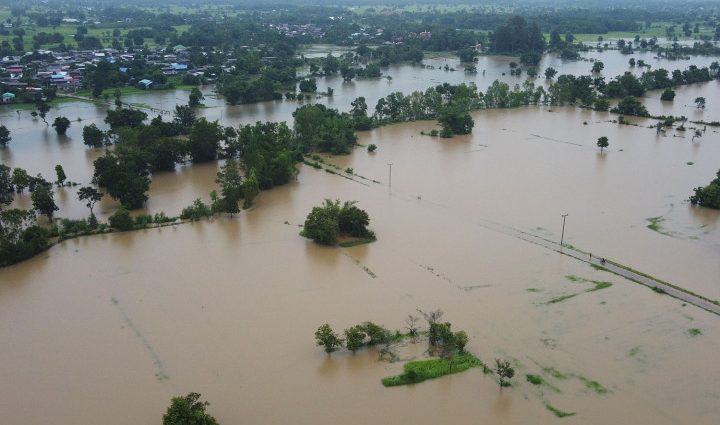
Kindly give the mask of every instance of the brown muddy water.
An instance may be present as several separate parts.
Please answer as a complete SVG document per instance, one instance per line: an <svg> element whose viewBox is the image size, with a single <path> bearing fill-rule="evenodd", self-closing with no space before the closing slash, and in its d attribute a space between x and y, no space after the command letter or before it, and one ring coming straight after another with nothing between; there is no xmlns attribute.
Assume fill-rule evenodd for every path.
<svg viewBox="0 0 720 425"><path fill-rule="evenodd" d="M234 217L173 227L69 240L24 263L0 270L0 411L6 424L158 424L171 396L196 391L212 403L209 410L222 424L440 423L546 424L557 423L715 424L720 416L720 367L713 360L720 349L719 317L501 232L503 225L559 240L562 214L568 213L565 242L717 299L720 295L720 213L688 206L691 188L708 182L719 168L720 134L711 128L695 143L682 133L655 134L651 120L637 120L639 127L612 124L613 115L571 108L530 107L473 113L476 124L473 135L444 140L419 135L434 122L395 125L360 134L360 144L378 144L374 155L359 147L350 155L325 159L341 169L354 168L355 181L303 166L295 183L260 194L254 207ZM314 329L328 321L337 331L368 319L397 330L415 309L444 309L446 319L470 335L468 349L490 364L495 357L512 359L517 366L512 388L502 390L478 369L407 387L383 388L380 378L401 372L402 363L379 362L377 352L336 353L329 357L313 342ZM56 160L63 164L70 180L87 182L94 151L85 151L75 124L65 145L50 133L37 139L44 125L21 118L15 125L26 130L3 155L2 162L50 175ZM318 247L297 235L307 211L327 198L354 199L369 213L378 242L347 249ZM216 163L154 175L148 211L173 213L214 189ZM70 190L59 194L63 217L87 214ZM72 104L86 121L102 122L104 111L89 103ZM423 342L398 349L404 359L423 355ZM551 385L536 387L525 380L525 374L541 375ZM603 134L611 140L609 150L600 155L594 143ZM693 99L695 87L679 89L677 99ZM574 415L559 420L543 403ZM593 281L613 283L610 287L592 292ZM594 381L608 391L602 394L583 383ZM709 83L700 92L718 93L717 83ZM658 232L647 227L649 218L657 218ZM392 190L388 189L388 163L392 163ZM100 208L109 213L114 206L109 201ZM711 116L713 95L706 95Z"/></svg>
<svg viewBox="0 0 720 425"><path fill-rule="evenodd" d="M560 213L569 212L566 241L668 279L717 294L718 215L701 214L682 201L687 184L712 170L712 164L685 165L685 159L718 158L717 136L706 136L699 146L672 136L656 139L653 130L606 123L607 115L569 109L526 108L473 114L478 125L472 137L441 140L418 136L431 122L391 126L361 135L361 143L378 143L378 151L371 155L362 150L329 161L363 176L386 182L388 161L393 163L392 193L383 184L362 184L303 166L298 182L260 195L256 206L238 216L176 227L70 240L31 261L0 271L0 334L2 359L0 407L10 424L158 423L171 395L197 390L213 403L209 410L223 423L366 423L370 421L429 424L450 418L451 423L553 423L559 420L542 403L577 415L562 419L571 423L679 423L691 418L694 424L715 423L720 411L719 369L710 360L720 347L717 317L635 284L487 228L488 223L501 223L556 238ZM340 329L368 319L401 329L405 315L417 309L442 308L455 328L469 331L469 349L488 362L497 357L515 359L518 371L513 388L501 390L478 369L409 387L383 388L379 379L399 372L403 363L378 362L376 352L338 353L329 358L313 342L313 330L325 321ZM370 214L378 242L350 249L321 248L297 235L306 212L327 197L357 200ZM645 228L645 217L666 214L671 237ZM612 148L601 157L592 146L598 134L608 134ZM553 385L541 390L525 381L525 373L541 374ZM593 283L571 281L567 276L614 283L612 287L590 293ZM597 394L572 375L599 382L609 392ZM404 358L423 353L421 345L399 352ZM558 380L542 370L551 367L571 377ZM576 293L562 303L549 301Z"/></svg>

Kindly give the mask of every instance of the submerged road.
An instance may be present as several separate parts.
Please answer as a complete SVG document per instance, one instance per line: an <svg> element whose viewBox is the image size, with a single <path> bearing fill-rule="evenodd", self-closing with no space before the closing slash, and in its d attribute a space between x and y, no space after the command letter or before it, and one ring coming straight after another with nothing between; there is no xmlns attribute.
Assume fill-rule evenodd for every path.
<svg viewBox="0 0 720 425"><path fill-rule="evenodd" d="M720 315L720 304L702 296L685 289L634 270L617 262L605 259L603 264L601 257L593 256L576 248L566 245L562 246L558 243L539 236L503 225L493 224L483 225L488 228L551 250L597 267L645 286L715 314Z"/></svg>

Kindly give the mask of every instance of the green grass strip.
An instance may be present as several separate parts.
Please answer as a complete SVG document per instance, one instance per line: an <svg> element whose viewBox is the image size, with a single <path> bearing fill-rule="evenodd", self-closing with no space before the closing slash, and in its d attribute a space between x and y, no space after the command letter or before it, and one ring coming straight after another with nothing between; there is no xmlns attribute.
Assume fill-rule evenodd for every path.
<svg viewBox="0 0 720 425"><path fill-rule="evenodd" d="M456 354L452 360L439 358L407 362L404 366L404 372L399 375L387 377L382 379L382 384L387 387L414 384L430 379L438 378L447 375L462 372L471 368L478 367L482 367L487 370L487 368L481 360L471 353L467 352Z"/></svg>
<svg viewBox="0 0 720 425"><path fill-rule="evenodd" d="M544 404L547 409L554 413L556 417L561 418L567 417L569 416L573 416L577 413L573 412L565 412L558 409L553 406L548 402L544 400Z"/></svg>
<svg viewBox="0 0 720 425"><path fill-rule="evenodd" d="M372 237L360 238L344 242L337 244L341 247L345 248L366 244L371 243L377 240L378 239L374 236L370 236Z"/></svg>

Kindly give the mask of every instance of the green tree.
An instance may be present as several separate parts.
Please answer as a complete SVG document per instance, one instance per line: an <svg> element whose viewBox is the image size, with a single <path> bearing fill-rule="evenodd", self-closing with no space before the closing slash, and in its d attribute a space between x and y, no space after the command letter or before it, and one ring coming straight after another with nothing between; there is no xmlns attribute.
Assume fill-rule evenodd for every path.
<svg viewBox="0 0 720 425"><path fill-rule="evenodd" d="M547 79L553 79L558 72L556 69L552 67L549 67L545 69L544 74Z"/></svg>
<svg viewBox="0 0 720 425"><path fill-rule="evenodd" d="M112 131L114 131L121 127L139 127L147 117L146 113L140 110L123 108L114 110L108 109L106 117L104 121L109 125Z"/></svg>
<svg viewBox="0 0 720 425"><path fill-rule="evenodd" d="M251 168L247 175L243 184L243 199L244 197L243 208L245 209L250 208L255 197L259 194L260 190L259 182L254 168Z"/></svg>
<svg viewBox="0 0 720 425"><path fill-rule="evenodd" d="M455 134L470 134L474 126L474 121L465 108L455 104L449 103L440 109L438 117L438 121L442 127L442 130L448 138L449 137Z"/></svg>
<svg viewBox="0 0 720 425"><path fill-rule="evenodd" d="M11 140L10 132L5 125L0 125L0 147L7 147L7 146Z"/></svg>
<svg viewBox="0 0 720 425"><path fill-rule="evenodd" d="M187 105L176 105L174 115L174 122L182 129L182 133L186 133L192 127L196 120L196 114L194 110L191 106Z"/></svg>
<svg viewBox="0 0 720 425"><path fill-rule="evenodd" d="M46 216L52 221L54 213L59 209L54 200L54 194L50 186L45 184L39 184L31 194L31 198L33 206L33 209Z"/></svg>
<svg viewBox="0 0 720 425"><path fill-rule="evenodd" d="M603 152L603 149L608 147L609 145L608 138L605 136L601 136L603 137L598 138L597 142L597 146L601 148L601 152Z"/></svg>
<svg viewBox="0 0 720 425"><path fill-rule="evenodd" d="M326 199L324 205L320 207L313 207L312 211L308 214L303 227L302 235L311 239L317 243L324 245L336 245L339 232L339 224L338 217L340 208L339 201L333 201Z"/></svg>
<svg viewBox="0 0 720 425"><path fill-rule="evenodd" d="M96 203L100 201L104 195L104 194L100 192L94 188L89 186L84 186L86 187L81 187L78 191L78 200L86 202L86 206L90 209L90 215L93 216L94 214L93 210Z"/></svg>
<svg viewBox="0 0 720 425"><path fill-rule="evenodd" d="M675 96L676 96L676 92L671 88L669 87L662 92L661 96L661 100L664 101L673 101Z"/></svg>
<svg viewBox="0 0 720 425"><path fill-rule="evenodd" d="M511 379L514 375L515 371L510 362L506 360L495 359L496 364L495 369L495 373L498 375L500 387L506 387L511 385L507 380Z"/></svg>
<svg viewBox="0 0 720 425"><path fill-rule="evenodd" d="M604 63L601 61L595 61L593 64L591 71L593 73L600 73L604 68Z"/></svg>
<svg viewBox="0 0 720 425"><path fill-rule="evenodd" d="M243 183L238 164L235 160L229 159L217 174L216 182L220 185L221 197L218 204L220 211L228 213L232 215L239 212L239 201L243 195Z"/></svg>
<svg viewBox="0 0 720 425"><path fill-rule="evenodd" d="M97 148L102 147L103 143L105 139L105 133L101 130L93 123L83 128L83 138L84 144L90 147Z"/></svg>
<svg viewBox="0 0 720 425"><path fill-rule="evenodd" d="M37 111L38 114L46 125L46 126L49 125L45 118L50 109L50 106L44 101L41 100L36 103L36 107Z"/></svg>
<svg viewBox="0 0 720 425"><path fill-rule="evenodd" d="M616 107L612 109L612 112L625 115L639 116L644 117L649 115L645 107L636 97L632 96L627 96L620 101Z"/></svg>
<svg viewBox="0 0 720 425"><path fill-rule="evenodd" d="M94 174L93 181L101 187L106 189L107 193L128 209L134 209L142 207L147 200L147 193L150 184L148 164L143 152L136 149L129 148L127 149L119 149L117 153L109 152L94 161Z"/></svg>
<svg viewBox="0 0 720 425"><path fill-rule="evenodd" d="M190 131L188 142L188 148L192 162L205 162L217 159L218 151L220 143L223 138L223 133L221 128L217 121L209 122L204 118L200 118L195 123Z"/></svg>
<svg viewBox="0 0 720 425"><path fill-rule="evenodd" d="M313 93L317 91L317 86L316 81L313 77L308 79L300 80L299 87L300 92L307 93Z"/></svg>
<svg viewBox="0 0 720 425"><path fill-rule="evenodd" d="M609 110L610 104L609 99L605 97L599 97L595 99L594 104L594 109L597 111L602 111L604 112Z"/></svg>
<svg viewBox="0 0 720 425"><path fill-rule="evenodd" d="M70 126L70 120L65 117L57 117L52 125L55 129L58 135L65 135L67 130Z"/></svg>
<svg viewBox="0 0 720 425"><path fill-rule="evenodd" d="M369 217L367 212L355 206L356 201L346 201L340 209L338 213L338 220L339 232L347 234L356 237L363 237L367 236L369 232L367 228L369 221Z"/></svg>
<svg viewBox="0 0 720 425"><path fill-rule="evenodd" d="M461 330L462 331L455 332L454 337L453 336L454 343L457 349L460 353L463 353L466 346L469 340L468 336L466 332Z"/></svg>
<svg viewBox="0 0 720 425"><path fill-rule="evenodd" d="M201 91L197 87L193 87L189 95L189 101L188 105L193 108L198 107L202 105L201 103L204 98L204 97Z"/></svg>
<svg viewBox="0 0 720 425"><path fill-rule="evenodd" d="M19 262L47 249L49 242L49 232L45 229L37 226L34 211L15 209L0 210L0 266L5 266Z"/></svg>
<svg viewBox="0 0 720 425"><path fill-rule="evenodd" d="M694 101L694 104L695 102L697 108L702 109L704 109L706 106L706 101L705 97L696 97Z"/></svg>
<svg viewBox="0 0 720 425"><path fill-rule="evenodd" d="M720 170L716 174L717 178L710 182L709 186L694 188L694 194L690 198L690 202L694 205L699 205L705 207L716 209L720 209Z"/></svg>
<svg viewBox="0 0 720 425"><path fill-rule="evenodd" d="M29 175L24 169L20 168L14 168L12 175L12 183L15 187L15 189L18 193L22 193L25 188L29 187L32 179Z"/></svg>
<svg viewBox="0 0 720 425"><path fill-rule="evenodd" d="M333 352L338 350L342 345L343 340L336 334L328 324L324 324L318 328L318 329L315 333L316 342L318 346L323 346L325 351L329 355Z"/></svg>
<svg viewBox="0 0 720 425"><path fill-rule="evenodd" d="M8 205L12 202L14 194L13 180L11 173L11 168L3 164L0 164L0 206L4 205Z"/></svg>
<svg viewBox="0 0 720 425"><path fill-rule="evenodd" d="M201 394L197 393L189 393L188 395L180 397L173 397L171 403L163 417L163 425L219 425L216 419L205 411L209 403L200 401Z"/></svg>
<svg viewBox="0 0 720 425"><path fill-rule="evenodd" d="M363 347L366 334L363 326L359 325L356 325L349 328L344 331L345 335L346 345L347 349L355 353L359 349Z"/></svg>
<svg viewBox="0 0 720 425"><path fill-rule="evenodd" d="M57 178L56 183L59 187L64 186L65 182L67 178L63 168L60 164L55 165L56 176Z"/></svg>

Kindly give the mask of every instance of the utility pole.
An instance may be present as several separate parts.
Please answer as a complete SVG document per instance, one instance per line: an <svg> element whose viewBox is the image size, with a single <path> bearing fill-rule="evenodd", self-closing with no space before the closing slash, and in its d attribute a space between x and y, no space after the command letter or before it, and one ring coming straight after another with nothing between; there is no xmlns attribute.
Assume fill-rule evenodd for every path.
<svg viewBox="0 0 720 425"><path fill-rule="evenodd" d="M392 167L393 163L388 163L389 169L389 189L391 189L392 179Z"/></svg>
<svg viewBox="0 0 720 425"><path fill-rule="evenodd" d="M561 252L563 247L564 233L566 217L568 216L567 212L566 214L561 215L563 219L562 231L561 236L560 246Z"/></svg>

